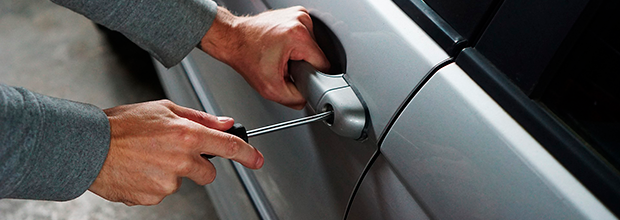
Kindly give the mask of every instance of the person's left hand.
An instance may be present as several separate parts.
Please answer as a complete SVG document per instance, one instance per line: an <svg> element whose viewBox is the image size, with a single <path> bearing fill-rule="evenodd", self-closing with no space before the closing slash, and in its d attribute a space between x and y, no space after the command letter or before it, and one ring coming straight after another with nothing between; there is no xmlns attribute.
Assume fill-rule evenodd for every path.
<svg viewBox="0 0 620 220"><path fill-rule="evenodd" d="M260 152L240 138L231 134L224 132L233 126L235 120L225 117L218 117L202 112L179 106L167 100L158 101L119 106L104 110L108 117L111 131L110 146L107 157L97 177L89 188L90 191L110 201L122 202L128 205L154 205L159 203L167 196L175 192L180 186L182 177L188 177L198 184L203 185L210 183L215 179L216 171L212 163L200 155L212 155L234 160L251 169L258 169L263 166L264 158Z"/></svg>
<svg viewBox="0 0 620 220"><path fill-rule="evenodd" d="M326 71L330 66L329 62L313 38L313 24L310 16L305 8L299 6L289 8L269 11L250 17L238 17L233 15L225 9L220 7L216 19L209 30L201 41L200 45L203 50L215 58L228 64L244 77L247 82L265 98L295 109L302 109L305 104L305 100L291 81L288 75L288 60L305 60L319 70Z"/></svg>

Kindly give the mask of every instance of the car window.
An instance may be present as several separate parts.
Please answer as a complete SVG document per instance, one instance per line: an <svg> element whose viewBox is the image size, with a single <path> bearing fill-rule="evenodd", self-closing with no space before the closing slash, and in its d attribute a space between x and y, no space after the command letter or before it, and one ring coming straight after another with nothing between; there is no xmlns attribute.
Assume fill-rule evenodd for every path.
<svg viewBox="0 0 620 220"><path fill-rule="evenodd" d="M567 2L561 0L545 1L531 1L505 0L493 20L488 26L475 47L479 51L528 95L532 94L545 72L551 71L557 67L557 63L565 53L564 49L569 47L581 30L583 23L588 20L587 16L580 16L585 12L590 1L586 0L578 0Z"/></svg>
<svg viewBox="0 0 620 220"><path fill-rule="evenodd" d="M620 61L619 43L614 37L620 26L618 12L620 3L615 0L550 0L546 1L526 0L504 0L477 42L471 47L465 48L454 61L499 104L574 176L615 214L620 213L620 168L620 139L617 135L620 131L620 69L618 65Z"/></svg>
<svg viewBox="0 0 620 220"><path fill-rule="evenodd" d="M542 96L541 102L560 118L585 140L588 144L617 169L620 169L620 128L620 44L615 33L620 30L620 16L615 10L620 9L618 1L608 1L601 9L592 20L567 56Z"/></svg>
<svg viewBox="0 0 620 220"><path fill-rule="evenodd" d="M506 0L475 48L527 95L533 100L539 102L584 141L585 145L600 154L604 160L616 168L620 168L620 150L615 148L620 145L620 137L616 135L620 130L619 100L620 66L620 50L614 34L619 30L618 15L614 10L619 9L617 1L595 1L579 0L565 4L558 1L548 1L529 4L522 1Z"/></svg>

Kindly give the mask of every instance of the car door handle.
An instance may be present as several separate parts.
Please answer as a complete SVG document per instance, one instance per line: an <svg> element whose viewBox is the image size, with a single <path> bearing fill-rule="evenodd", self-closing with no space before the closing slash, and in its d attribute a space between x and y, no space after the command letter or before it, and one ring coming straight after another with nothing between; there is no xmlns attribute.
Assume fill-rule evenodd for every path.
<svg viewBox="0 0 620 220"><path fill-rule="evenodd" d="M334 111L333 118L325 121L332 131L341 136L358 140L366 138L366 110L362 102L345 79L344 74L332 75L325 74L317 70L311 65L304 61L290 61L289 66L289 73L297 88L306 99L310 108L314 113L318 113L326 111Z"/></svg>

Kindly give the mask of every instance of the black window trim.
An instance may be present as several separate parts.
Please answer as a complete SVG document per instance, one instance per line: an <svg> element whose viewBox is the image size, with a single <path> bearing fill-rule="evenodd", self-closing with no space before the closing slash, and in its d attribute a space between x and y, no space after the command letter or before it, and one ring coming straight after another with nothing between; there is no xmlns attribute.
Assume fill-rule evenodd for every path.
<svg viewBox="0 0 620 220"><path fill-rule="evenodd" d="M455 30L427 4L420 0L392 0L398 6L419 26L441 47L444 49L449 56L454 57L468 44L467 40Z"/></svg>

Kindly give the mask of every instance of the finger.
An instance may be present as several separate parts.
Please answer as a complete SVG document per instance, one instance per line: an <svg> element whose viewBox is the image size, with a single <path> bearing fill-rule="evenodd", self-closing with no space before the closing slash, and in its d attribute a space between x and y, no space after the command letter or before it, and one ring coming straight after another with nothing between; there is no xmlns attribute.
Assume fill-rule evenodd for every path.
<svg viewBox="0 0 620 220"><path fill-rule="evenodd" d="M278 74L274 74L275 77L271 77L260 82L260 85L255 87L258 92L265 98L272 101L279 103L283 105L297 109L301 109L305 103L305 99L303 97L290 80L290 76L288 74L288 62L283 62L283 67ZM281 59L288 61L288 55L286 55Z"/></svg>
<svg viewBox="0 0 620 220"><path fill-rule="evenodd" d="M219 117L200 111L176 105L173 105L169 107L173 112L179 116L190 120L200 124L207 127L215 129L224 131L230 129L234 123L234 119L227 117Z"/></svg>
<svg viewBox="0 0 620 220"><path fill-rule="evenodd" d="M311 39L304 39L306 40L299 41L299 43L293 46L293 49L289 57L290 60L303 60L309 63L318 70L325 72L329 70L330 64L323 52L315 41Z"/></svg>
<svg viewBox="0 0 620 220"><path fill-rule="evenodd" d="M300 6L296 9L301 11L302 13L297 16L297 20L299 20L306 28L311 39L306 38L308 37L301 36L302 41L297 41L299 49L292 52L290 59L293 60L304 60L308 62L312 65L319 70L324 72L328 71L330 66L329 62L323 52L314 39L315 39L313 28L313 24L312 19L307 10Z"/></svg>
<svg viewBox="0 0 620 220"><path fill-rule="evenodd" d="M296 109L302 109L306 101L299 91L297 89L293 83L284 79L277 80L279 81L271 83L270 91L262 94L265 98L289 107Z"/></svg>
<svg viewBox="0 0 620 220"><path fill-rule="evenodd" d="M220 131L205 129L205 141L199 147L199 154L204 154L217 156L228 159L231 159L240 163L248 168L255 169L262 167L264 158L261 153L256 149L237 136Z"/></svg>
<svg viewBox="0 0 620 220"><path fill-rule="evenodd" d="M194 158L195 163L191 171L183 176L193 180L196 184L201 185L205 185L213 182L216 176L216 170L213 164L209 161L205 159L199 155Z"/></svg>
<svg viewBox="0 0 620 220"><path fill-rule="evenodd" d="M298 110L299 110L303 109L306 103L306 101L303 96L292 82L288 81L286 83L286 87L287 91L290 95L290 97L286 102L285 106Z"/></svg>
<svg viewBox="0 0 620 220"><path fill-rule="evenodd" d="M314 39L313 24L311 16L306 12L302 12L297 16L297 20L301 22L306 28L313 39Z"/></svg>
<svg viewBox="0 0 620 220"><path fill-rule="evenodd" d="M289 8L292 10L300 11L302 12L309 13L307 9L305 7L301 6L293 6Z"/></svg>

